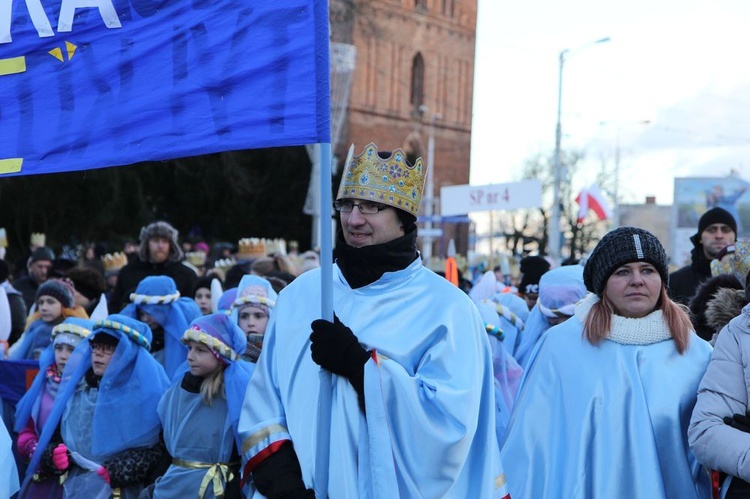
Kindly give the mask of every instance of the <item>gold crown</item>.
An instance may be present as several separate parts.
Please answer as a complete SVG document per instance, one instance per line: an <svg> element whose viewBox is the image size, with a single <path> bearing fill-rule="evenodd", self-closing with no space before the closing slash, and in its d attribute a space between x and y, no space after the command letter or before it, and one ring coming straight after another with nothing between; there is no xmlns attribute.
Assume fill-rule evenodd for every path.
<svg viewBox="0 0 750 499"><path fill-rule="evenodd" d="M287 255L287 244L285 240L280 238L275 239L269 239L265 240L267 253L265 254L274 255L279 254L283 255Z"/></svg>
<svg viewBox="0 0 750 499"><path fill-rule="evenodd" d="M41 247L46 245L46 235L43 233L32 233L30 239L30 244L33 246L39 246Z"/></svg>
<svg viewBox="0 0 750 499"><path fill-rule="evenodd" d="M201 267L205 265L207 257L206 253L202 251L197 251L195 252L187 252L185 256L186 260L191 264L197 267Z"/></svg>
<svg viewBox="0 0 750 499"><path fill-rule="evenodd" d="M402 149L395 149L388 158L381 158L378 154L378 149L374 143L370 143L365 148L362 154L358 156L353 156L354 144L350 147L341 182L336 199L347 198L370 200L389 205L417 216L425 182L426 173L423 168L422 159L418 158L413 166L408 165L406 161L406 155Z"/></svg>
<svg viewBox="0 0 750 499"><path fill-rule="evenodd" d="M238 246L237 259L242 260L247 260L256 259L267 255L267 239L254 238L244 238L239 241Z"/></svg>
<svg viewBox="0 0 750 499"><path fill-rule="evenodd" d="M0 228L0 247L5 248L9 247L8 246L7 236L5 228Z"/></svg>
<svg viewBox="0 0 750 499"><path fill-rule="evenodd" d="M124 252L118 252L111 254L107 254L101 257L104 266L105 272L119 271L123 267L128 263L127 257Z"/></svg>

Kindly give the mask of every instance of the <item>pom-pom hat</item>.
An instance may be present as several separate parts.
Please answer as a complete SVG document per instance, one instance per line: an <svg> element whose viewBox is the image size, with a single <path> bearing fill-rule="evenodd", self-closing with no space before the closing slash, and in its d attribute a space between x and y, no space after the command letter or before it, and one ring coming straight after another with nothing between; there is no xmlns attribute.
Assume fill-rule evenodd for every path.
<svg viewBox="0 0 750 499"><path fill-rule="evenodd" d="M628 263L639 261L643 261L653 264L660 276L665 287L668 283L668 261L666 253L660 242L652 233L638 227L625 226L610 231L599 241L586 262L583 275L585 285L587 289L601 297L608 279L617 268Z"/></svg>

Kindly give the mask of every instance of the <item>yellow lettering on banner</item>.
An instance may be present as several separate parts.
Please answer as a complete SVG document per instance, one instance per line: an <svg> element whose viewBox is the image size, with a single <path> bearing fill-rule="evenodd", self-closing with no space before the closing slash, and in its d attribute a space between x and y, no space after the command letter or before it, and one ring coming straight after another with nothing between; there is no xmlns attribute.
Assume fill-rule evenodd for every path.
<svg viewBox="0 0 750 499"><path fill-rule="evenodd" d="M23 158L10 158L8 159L0 159L0 174L15 173L21 171L22 168Z"/></svg>
<svg viewBox="0 0 750 499"><path fill-rule="evenodd" d="M72 59L73 56L77 48L77 46L67 41L65 43L67 48L68 60Z"/></svg>
<svg viewBox="0 0 750 499"><path fill-rule="evenodd" d="M26 71L26 65L25 56L22 56L13 58L0 59L0 76L13 74L22 73Z"/></svg>
<svg viewBox="0 0 750 499"><path fill-rule="evenodd" d="M62 52L60 48L55 48L51 50L48 53L56 58L62 62L64 62Z"/></svg>

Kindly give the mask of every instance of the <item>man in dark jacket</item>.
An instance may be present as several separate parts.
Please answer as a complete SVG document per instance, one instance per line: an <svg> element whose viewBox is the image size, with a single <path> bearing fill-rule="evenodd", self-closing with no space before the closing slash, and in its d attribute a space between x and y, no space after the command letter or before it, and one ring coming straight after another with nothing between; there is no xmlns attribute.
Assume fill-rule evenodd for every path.
<svg viewBox="0 0 750 499"><path fill-rule="evenodd" d="M26 265L27 273L13 282L13 287L22 295L28 312L36 300L36 293L39 286L47 280L49 272L55 259L54 251L47 247L40 247L35 249L29 258Z"/></svg>
<svg viewBox="0 0 750 499"><path fill-rule="evenodd" d="M717 206L704 213L699 220L698 232L690 238L694 246L691 255L691 263L669 275L669 294L672 299L681 303L687 305L701 283L711 277L710 263L723 248L735 242L737 234L737 223L729 212Z"/></svg>
<svg viewBox="0 0 750 499"><path fill-rule="evenodd" d="M191 297L197 278L195 272L182 263L183 253L178 243L178 231L168 223L164 221L156 221L146 226L141 229L138 255L124 267L120 271L116 286L111 295L108 304L110 312L116 313L129 303L129 296L134 291L141 280L148 276L164 275L173 278L182 297Z"/></svg>

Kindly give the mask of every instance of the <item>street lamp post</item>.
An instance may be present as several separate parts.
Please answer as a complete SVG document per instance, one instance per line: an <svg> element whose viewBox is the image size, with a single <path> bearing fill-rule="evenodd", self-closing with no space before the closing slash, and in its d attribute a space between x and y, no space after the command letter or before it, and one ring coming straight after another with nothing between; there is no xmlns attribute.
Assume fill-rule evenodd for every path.
<svg viewBox="0 0 750 499"><path fill-rule="evenodd" d="M433 236L432 231L433 227L432 220L434 212L434 158L435 140L434 133L435 121L443 117L438 113L432 113L430 118L427 153L427 178L425 198L425 220L422 250L422 258L428 265L432 255ZM425 105L421 105L419 109L422 113L429 111L429 107Z"/></svg>
<svg viewBox="0 0 750 499"><path fill-rule="evenodd" d="M559 53L558 92L557 118L555 134L554 173L554 182L553 203L549 228L549 256L555 264L560 264L561 234L561 229L560 225L561 211L560 189L563 178L563 167L561 163L561 144L562 132L561 121L562 99L562 87L564 63L567 55L569 56L590 45L604 43L610 41L609 36L595 41L587 43L572 51L565 49Z"/></svg>

